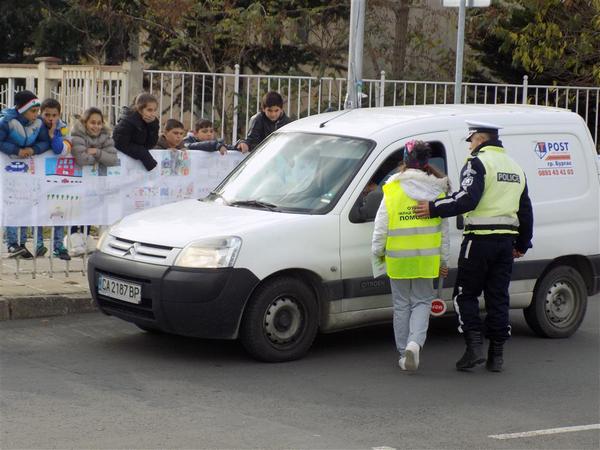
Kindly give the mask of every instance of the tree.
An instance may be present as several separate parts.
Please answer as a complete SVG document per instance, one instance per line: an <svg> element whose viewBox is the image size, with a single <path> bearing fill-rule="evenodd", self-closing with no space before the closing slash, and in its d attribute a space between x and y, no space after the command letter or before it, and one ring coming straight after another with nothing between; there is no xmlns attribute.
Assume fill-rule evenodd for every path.
<svg viewBox="0 0 600 450"><path fill-rule="evenodd" d="M32 58L28 58L28 53L33 46L34 42L34 34L38 24L41 19L41 12L39 6L39 1L33 0L21 0L18 7L15 7L14 0L1 0L0 5L0 26L3 36L3 42L0 48L0 62L13 63L33 62Z"/></svg>
<svg viewBox="0 0 600 450"><path fill-rule="evenodd" d="M469 45L479 53L477 60L479 67L472 65L467 66L467 73L473 78L496 81L519 82L524 74L541 84L600 85L600 0L506 0L488 8L484 8L470 13L469 29L467 33Z"/></svg>
<svg viewBox="0 0 600 450"><path fill-rule="evenodd" d="M328 66L340 68L346 54L340 51L346 44L346 34L338 32L342 19L348 12L347 0L299 0L260 1L252 0L210 0L192 1L180 0L178 7L179 15L175 17L165 13L159 0L148 1L149 6L145 26L148 33L146 58L155 65L163 67L179 67L188 70L217 72L232 68L237 63L255 72L270 72L287 73L301 71L303 66L314 67Z"/></svg>
<svg viewBox="0 0 600 450"><path fill-rule="evenodd" d="M451 23L452 8L433 8L425 2L417 0L369 0L368 4L365 39L365 57L369 58L373 67L377 73L385 69L387 78L396 79L421 79L446 80L452 75L453 51L444 45L443 36L444 31L440 28L440 24ZM440 20L441 15L445 16L445 20Z"/></svg>
<svg viewBox="0 0 600 450"><path fill-rule="evenodd" d="M130 43L137 34L141 26L140 18L144 12L144 3L140 0L20 0L18 7L14 7L14 1L2 0L2 3L12 3L1 11L0 22L6 38L0 48L0 62L33 62L36 56L55 56L61 58L64 63L71 64L87 63L98 64L119 64L130 56Z"/></svg>
<svg viewBox="0 0 600 450"><path fill-rule="evenodd" d="M138 18L144 13L144 6L142 0L63 0L60 7L49 7L43 8L43 19L38 30L35 41L37 52L46 55L58 55L68 63L119 64L131 56L130 44L133 37L139 32L141 25Z"/></svg>

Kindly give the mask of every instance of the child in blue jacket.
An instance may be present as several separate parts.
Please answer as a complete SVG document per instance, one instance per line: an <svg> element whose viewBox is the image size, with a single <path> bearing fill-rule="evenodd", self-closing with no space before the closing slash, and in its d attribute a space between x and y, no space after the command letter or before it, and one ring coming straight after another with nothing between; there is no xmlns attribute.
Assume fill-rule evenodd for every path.
<svg viewBox="0 0 600 450"><path fill-rule="evenodd" d="M13 157L24 159L34 155L43 153L50 148L50 144L47 133L39 133L44 126L42 119L38 117L40 110L40 101L32 92L25 90L14 94L15 107L3 110L0 120L0 151ZM32 258L33 256L24 245L26 240L27 227L21 227L21 244L18 240L16 227L7 227L7 241L9 256L16 257ZM42 233L38 233L36 256L43 256L47 250L43 245L43 238Z"/></svg>

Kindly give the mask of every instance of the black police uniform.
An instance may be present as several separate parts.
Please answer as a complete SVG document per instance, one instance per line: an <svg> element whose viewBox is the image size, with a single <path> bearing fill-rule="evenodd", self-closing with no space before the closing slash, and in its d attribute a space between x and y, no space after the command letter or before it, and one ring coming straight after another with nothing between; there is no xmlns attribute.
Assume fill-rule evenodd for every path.
<svg viewBox="0 0 600 450"><path fill-rule="evenodd" d="M469 234L470 226L466 226L458 262L458 271L453 296L454 300L458 306L460 324L459 328L465 335L468 349L482 345L481 330L485 329L485 336L491 341L490 352L496 351L500 355L498 370L501 366L502 344L510 337L509 312L509 295L508 290L511 277L513 260L513 248L522 253L531 247L533 224L533 214L526 183L520 199L517 215L519 221L518 234L502 234L501 230L496 230L496 234L483 235L479 234ZM490 140L474 149L461 172L461 189L450 196L429 203L430 217L447 217L456 216L474 210L484 194L485 182L485 167L476 155L483 147L490 146L502 147L500 140ZM487 314L484 327L480 318L478 298L483 291ZM461 364L462 359L456 364L459 369L470 368L486 360L470 355L477 364Z"/></svg>

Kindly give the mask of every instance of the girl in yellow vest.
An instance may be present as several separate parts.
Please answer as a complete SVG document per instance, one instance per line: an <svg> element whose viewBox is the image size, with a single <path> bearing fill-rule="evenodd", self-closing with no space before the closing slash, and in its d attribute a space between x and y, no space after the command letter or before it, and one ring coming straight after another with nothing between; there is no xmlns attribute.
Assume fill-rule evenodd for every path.
<svg viewBox="0 0 600 450"><path fill-rule="evenodd" d="M384 195L375 219L372 243L372 253L376 258L385 259L387 274L390 279L394 314L393 321L396 344L400 356L399 365L402 370L417 370L419 363L419 353L425 342L429 321L431 303L435 296L432 279L447 275L447 264L449 256L448 219L420 219L413 213L418 201L433 200L444 195L449 189L448 179L436 169L428 164L431 150L428 144L422 141L410 141L405 144L404 157L399 172L391 177L383 187Z"/></svg>

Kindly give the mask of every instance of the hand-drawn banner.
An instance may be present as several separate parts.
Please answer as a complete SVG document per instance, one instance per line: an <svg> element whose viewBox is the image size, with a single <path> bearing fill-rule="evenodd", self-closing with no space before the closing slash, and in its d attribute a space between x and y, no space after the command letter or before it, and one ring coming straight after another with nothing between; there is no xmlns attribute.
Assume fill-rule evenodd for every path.
<svg viewBox="0 0 600 450"><path fill-rule="evenodd" d="M119 154L120 164L113 167L85 166L80 168L70 156L53 155L49 152L26 159L13 159L0 153L0 217L2 226L73 225L108 225L135 211L189 198L201 198L207 195L244 157L240 152L231 151L226 155L196 151L151 150L158 166L148 173L141 163L123 154Z"/></svg>

